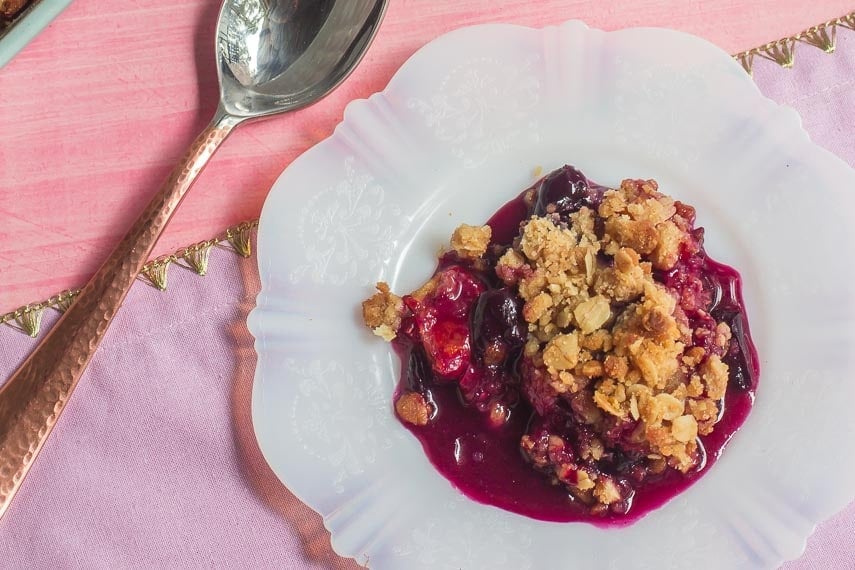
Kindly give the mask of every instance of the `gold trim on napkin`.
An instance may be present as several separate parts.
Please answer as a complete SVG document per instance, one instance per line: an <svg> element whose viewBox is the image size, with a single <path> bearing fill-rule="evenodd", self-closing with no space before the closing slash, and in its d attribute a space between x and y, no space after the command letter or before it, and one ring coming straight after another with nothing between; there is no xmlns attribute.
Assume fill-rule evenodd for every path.
<svg viewBox="0 0 855 570"><path fill-rule="evenodd" d="M755 56L772 61L784 68L791 68L794 64L796 47L798 43L809 45L821 49L827 53L833 53L836 46L836 34L838 26L855 31L855 11L812 27L792 36L780 39L734 55L734 58L738 60L749 74L752 73Z"/></svg>
<svg viewBox="0 0 855 570"><path fill-rule="evenodd" d="M258 219L241 223L226 230L218 236L180 249L169 255L165 255L151 260L144 266L139 276L141 280L162 291L167 289L168 267L173 264L186 268L201 276L207 274L210 249L216 246L236 253L245 258L251 256L251 241L252 233L258 224ZM67 290L44 301L27 305L0 316L0 325L5 324L21 331L34 338L38 336L44 311L48 308L63 312L68 308L80 290Z"/></svg>

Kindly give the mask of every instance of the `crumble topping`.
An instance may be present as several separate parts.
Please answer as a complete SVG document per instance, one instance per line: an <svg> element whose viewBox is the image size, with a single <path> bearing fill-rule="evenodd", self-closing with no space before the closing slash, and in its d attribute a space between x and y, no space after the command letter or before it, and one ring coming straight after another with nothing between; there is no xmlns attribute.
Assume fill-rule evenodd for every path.
<svg viewBox="0 0 855 570"><path fill-rule="evenodd" d="M376 285L377 293L362 303L363 322L377 335L387 341L391 341L397 336L397 331L400 326L404 307L402 298L392 293L387 283L379 281Z"/></svg>
<svg viewBox="0 0 855 570"><path fill-rule="evenodd" d="M477 226L472 226L463 224L454 230L450 242L451 247L463 258L474 259L480 258L487 250L492 235L492 231L489 225Z"/></svg>
<svg viewBox="0 0 855 570"><path fill-rule="evenodd" d="M395 403L395 409L399 417L406 422L414 425L421 426L426 425L430 419L431 411L430 405L426 400L423 395L416 392L406 392L399 397Z"/></svg>
<svg viewBox="0 0 855 570"><path fill-rule="evenodd" d="M637 486L670 470L687 475L705 466L706 452L699 437L711 434L721 417L731 375L725 356L732 353L732 335L743 336L741 321L733 321L735 329L709 315L715 304L704 278L703 229L694 229L695 209L660 193L654 180L624 180L618 189L592 188L579 171L565 166L519 196L530 215L519 223L519 233L512 243L494 244L491 226L460 225L450 237L452 252L442 255L437 273L419 289L401 299L384 283L377 283L377 293L363 303L363 320L374 333L419 351L436 385L454 383L461 402L476 409L498 430L508 422L520 397L534 412L518 442L529 464L563 486L593 515L626 514ZM414 426L428 426L437 419L436 404L431 391L426 392L418 363L408 388L396 396L395 409L401 420ZM737 363L737 386L746 366Z"/></svg>
<svg viewBox="0 0 855 570"><path fill-rule="evenodd" d="M631 437L653 458L663 458L667 465L686 473L699 463L697 434L709 434L719 411L716 402L724 397L729 370L719 357L692 346L692 332L674 293L655 280L653 271L673 269L682 247L696 247L686 230L692 223L679 213L674 201L658 192L655 181L625 180L617 190L607 190L597 211L585 206L569 216L570 223L564 224L555 215L533 216L524 224L518 246L505 253L498 261L497 274L505 283L514 283L524 303L523 313L530 334L524 351L535 367L544 369L546 374L532 375L540 384L537 396L543 399L543 390L557 394L587 392L600 412L588 414L594 431L606 431L612 422L638 421ZM719 322L714 331L722 348L731 339L729 325ZM611 492L594 492L598 501L608 505ZM597 234L598 218L604 228Z"/></svg>

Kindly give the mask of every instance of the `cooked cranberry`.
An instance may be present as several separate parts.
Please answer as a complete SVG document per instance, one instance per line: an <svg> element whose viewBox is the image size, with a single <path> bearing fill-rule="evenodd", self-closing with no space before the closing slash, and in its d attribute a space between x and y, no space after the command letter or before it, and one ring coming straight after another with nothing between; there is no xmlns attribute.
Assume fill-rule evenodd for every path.
<svg viewBox="0 0 855 570"><path fill-rule="evenodd" d="M557 213L563 216L577 211L584 206L593 207L588 180L578 169L568 165L563 167L554 171L542 179L539 186L537 201L535 205L534 214L540 216L550 213Z"/></svg>
<svg viewBox="0 0 855 570"><path fill-rule="evenodd" d="M431 361L433 369L442 379L454 379L466 368L470 358L470 348L468 327L458 319L439 319L427 317L420 320L420 333L422 341Z"/></svg>
<svg viewBox="0 0 855 570"><path fill-rule="evenodd" d="M499 341L509 348L518 348L525 342L527 332L526 325L522 315L522 300L510 289L505 287L486 291L480 295L476 306L472 323L472 338L474 343L483 347Z"/></svg>
<svg viewBox="0 0 855 570"><path fill-rule="evenodd" d="M470 271L458 266L451 266L440 273L437 285L435 290L426 301L435 310L438 319L468 318L473 305L485 288L483 282Z"/></svg>
<svg viewBox="0 0 855 570"><path fill-rule="evenodd" d="M515 375L500 368L482 366L472 363L465 371L459 381L459 385L462 396L467 403L474 405L482 412L491 412L494 405L500 403L507 407L514 405L518 400Z"/></svg>
<svg viewBox="0 0 855 570"><path fill-rule="evenodd" d="M419 337L434 370L441 380L455 380L469 365L471 353L469 329L470 315L479 296L486 286L469 271L457 266L451 266L439 273L436 288L420 302L410 297L405 298L406 305L413 313Z"/></svg>

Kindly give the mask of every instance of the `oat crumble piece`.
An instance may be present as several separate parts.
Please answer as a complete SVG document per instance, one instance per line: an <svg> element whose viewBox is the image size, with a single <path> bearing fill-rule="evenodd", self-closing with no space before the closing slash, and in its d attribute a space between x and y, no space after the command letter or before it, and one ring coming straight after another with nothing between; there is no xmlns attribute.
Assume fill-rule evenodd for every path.
<svg viewBox="0 0 855 570"><path fill-rule="evenodd" d="M395 338L400 325L404 307L402 298L392 293L388 285L384 282L378 282L376 285L377 293L362 303L363 322L376 334L388 342Z"/></svg>
<svg viewBox="0 0 855 570"><path fill-rule="evenodd" d="M489 225L477 226L472 226L463 224L454 230L450 242L452 248L463 258L474 259L481 257L487 250L492 234L492 230Z"/></svg>
<svg viewBox="0 0 855 570"><path fill-rule="evenodd" d="M609 505L621 499L621 494L617 486L613 480L609 478L601 477L598 480L594 488L593 494L595 495L599 502L605 505Z"/></svg>
<svg viewBox="0 0 855 570"><path fill-rule="evenodd" d="M398 415L401 419L411 424L419 426L424 426L429 422L431 414L431 407L422 394L414 392L406 392L399 397L395 404L395 408Z"/></svg>

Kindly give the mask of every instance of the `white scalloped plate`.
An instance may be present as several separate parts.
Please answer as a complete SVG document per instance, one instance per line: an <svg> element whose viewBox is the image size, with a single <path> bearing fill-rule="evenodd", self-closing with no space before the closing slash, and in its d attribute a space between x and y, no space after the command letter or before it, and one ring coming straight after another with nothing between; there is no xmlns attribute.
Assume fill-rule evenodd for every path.
<svg viewBox="0 0 855 570"><path fill-rule="evenodd" d="M334 134L292 163L273 186L260 219L258 256L263 287L249 321L259 356L253 395L253 420L260 446L271 467L292 492L323 516L336 551L374 568L728 568L771 567L799 555L815 524L843 507L855 494L855 301L850 288L855 279L855 171L809 141L795 112L765 99L742 69L728 55L701 39L669 30L635 29L607 33L572 22L545 30L494 24L461 29L430 42L405 64L383 92L350 104ZM578 166L593 179L612 186L625 177L656 178L665 192L696 206L711 256L739 268L762 371L755 409L714 468L687 492L628 528L603 530L588 525L541 523L466 499L432 468L415 439L393 417L391 399L400 364L387 344L368 334L360 323L359 304L382 279L398 291L412 290L434 271L436 252L459 222L480 223L532 181L533 168L553 169L566 162Z"/></svg>

